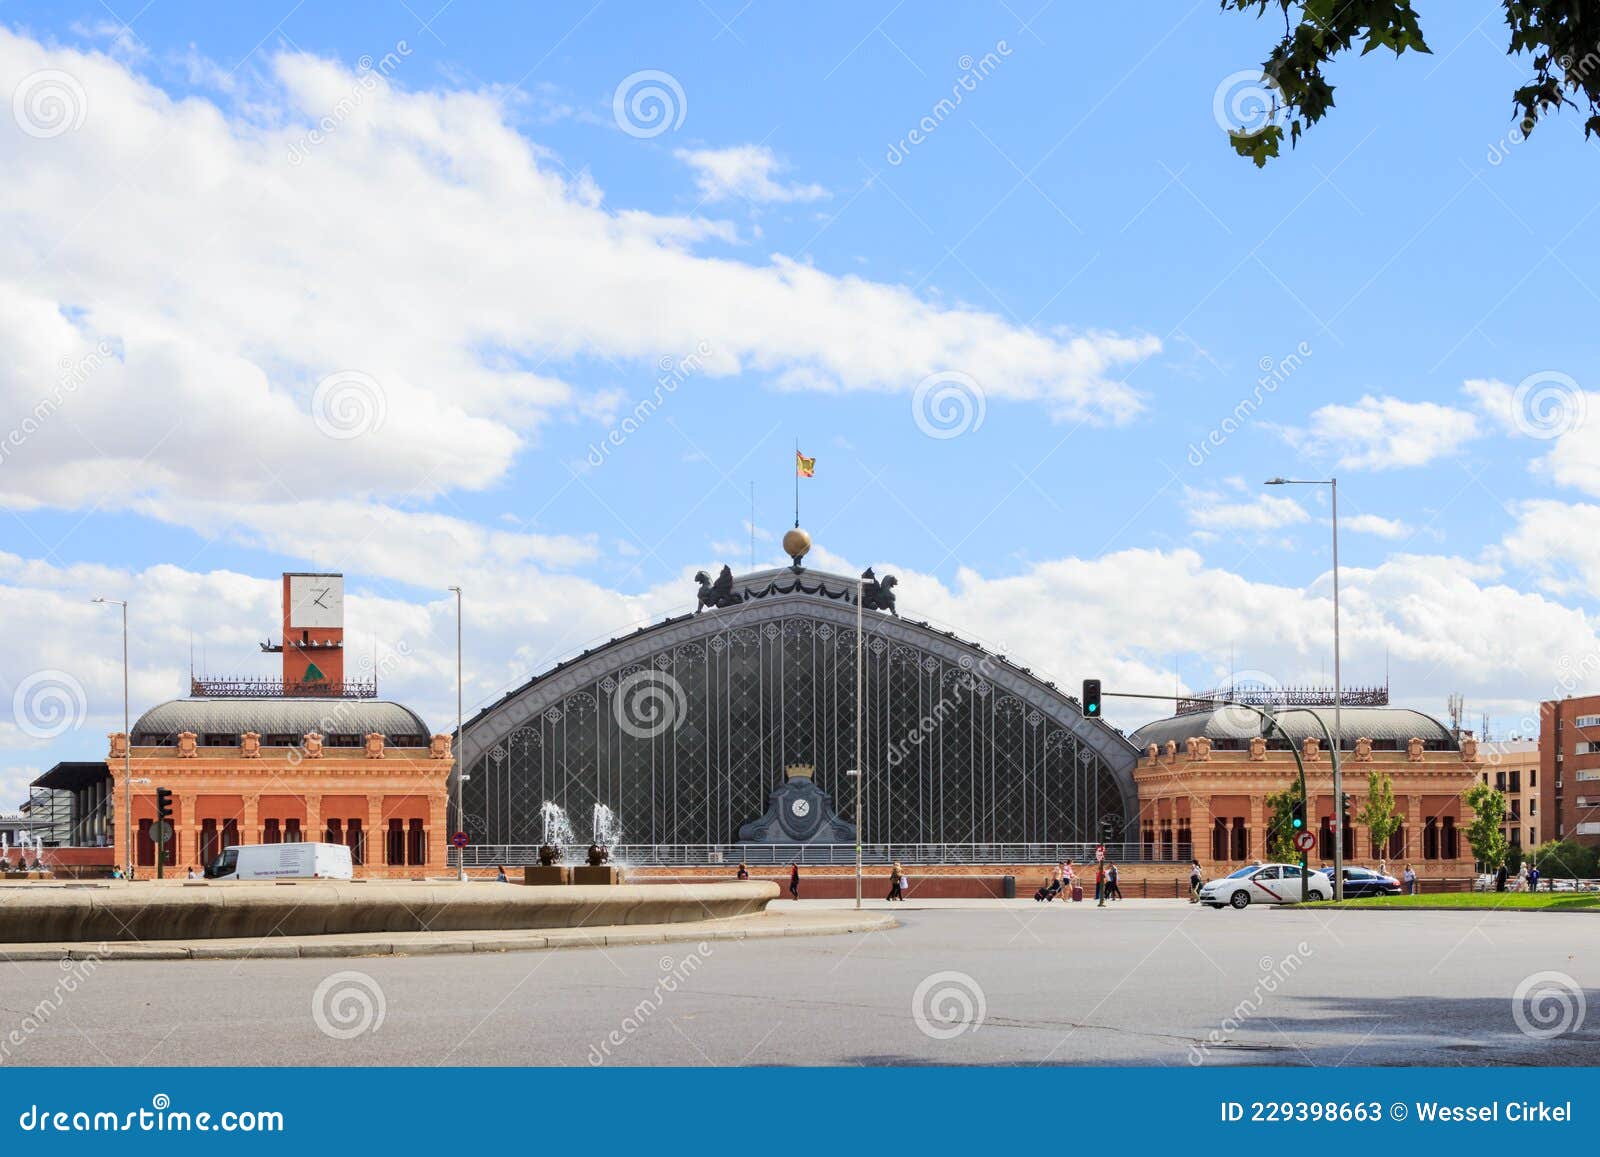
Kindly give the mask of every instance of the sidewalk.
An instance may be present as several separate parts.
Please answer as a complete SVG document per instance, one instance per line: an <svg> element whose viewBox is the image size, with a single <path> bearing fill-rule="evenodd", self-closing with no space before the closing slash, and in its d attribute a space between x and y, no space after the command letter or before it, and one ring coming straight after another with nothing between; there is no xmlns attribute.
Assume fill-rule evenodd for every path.
<svg viewBox="0 0 1600 1157"><path fill-rule="evenodd" d="M1010 909L1069 910L1087 910L1098 907L1091 896L1078 903L1056 901L1047 903L1033 901L1031 897L1011 899L977 897L919 899L913 894L904 901L888 902L880 896L863 897L862 911L886 912L928 910ZM793 913L848 910L854 911L854 899L804 899L794 901L785 897L770 902L768 911ZM1149 899L1127 899L1107 903L1107 911L1124 906L1143 910L1190 906L1184 898L1153 898Z"/></svg>
<svg viewBox="0 0 1600 1157"><path fill-rule="evenodd" d="M0 962L79 960L230 960L250 958L323 958L426 955L722 941L789 936L809 936L881 931L896 927L896 921L886 914L791 910L787 912L758 914L721 919L667 924L473 932L372 933L274 937L259 939L212 939L94 943L38 943L0 946Z"/></svg>

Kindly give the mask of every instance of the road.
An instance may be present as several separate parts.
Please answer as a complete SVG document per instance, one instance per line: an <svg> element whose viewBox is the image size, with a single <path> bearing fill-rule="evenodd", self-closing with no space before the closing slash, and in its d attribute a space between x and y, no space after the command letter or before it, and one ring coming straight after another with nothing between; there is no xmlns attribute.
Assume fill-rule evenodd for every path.
<svg viewBox="0 0 1600 1157"><path fill-rule="evenodd" d="M1600 1064L1600 916L1566 913L1400 913L1199 909L1177 901L1130 901L1111 906L896 907L903 927L874 934L464 956L217 962L104 962L71 970L52 963L0 964L0 1064L631 1065L1131 1064L1135 1065ZM1514 1004L1514 994L1540 972L1533 992Z"/></svg>

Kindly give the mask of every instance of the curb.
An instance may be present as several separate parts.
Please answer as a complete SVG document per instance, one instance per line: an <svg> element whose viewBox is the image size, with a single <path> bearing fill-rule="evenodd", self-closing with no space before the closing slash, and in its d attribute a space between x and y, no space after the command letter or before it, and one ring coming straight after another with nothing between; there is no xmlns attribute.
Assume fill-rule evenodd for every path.
<svg viewBox="0 0 1600 1157"><path fill-rule="evenodd" d="M396 957L543 950L832 935L884 931L900 925L892 915L880 914L828 919L799 919L788 914L751 916L676 925L537 930L523 935L508 931L419 933L416 939L363 939L337 936L267 940L256 943L200 942L190 944L126 943L0 947L0 962L77 961L153 961L269 959L318 959L390 956Z"/></svg>
<svg viewBox="0 0 1600 1157"><path fill-rule="evenodd" d="M1358 911L1403 913L1408 912L1434 912L1475 913L1492 912L1530 914L1551 913L1573 913L1600 914L1600 905L1586 907L1576 906L1531 907L1515 906L1493 906L1471 907L1440 905L1420 905L1400 907L1324 903L1321 910L1341 912Z"/></svg>

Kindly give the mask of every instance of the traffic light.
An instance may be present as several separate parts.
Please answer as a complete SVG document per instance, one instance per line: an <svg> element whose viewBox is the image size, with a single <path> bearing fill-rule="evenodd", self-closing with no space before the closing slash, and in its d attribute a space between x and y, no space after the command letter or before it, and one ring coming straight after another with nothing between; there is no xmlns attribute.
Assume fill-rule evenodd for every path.
<svg viewBox="0 0 1600 1157"><path fill-rule="evenodd" d="M1097 679L1084 679L1082 687L1082 703L1084 715L1091 718L1099 718L1101 714L1101 681Z"/></svg>
<svg viewBox="0 0 1600 1157"><path fill-rule="evenodd" d="M160 821L170 823L173 817L172 800L173 793L171 789L161 787L156 790L156 799L157 817Z"/></svg>
<svg viewBox="0 0 1600 1157"><path fill-rule="evenodd" d="M156 790L156 807L158 824L165 825L166 833L165 839L157 838L155 854L158 880L164 877L163 868L176 836L172 829L173 812L172 801L173 792L169 788L161 787Z"/></svg>
<svg viewBox="0 0 1600 1157"><path fill-rule="evenodd" d="M1292 805L1291 816L1291 823L1295 833L1305 828L1305 804L1303 800L1295 800Z"/></svg>
<svg viewBox="0 0 1600 1157"><path fill-rule="evenodd" d="M1113 842L1113 838L1115 834L1115 824L1113 820L1109 818L1102 818L1100 822L1100 827L1101 843L1108 843Z"/></svg>

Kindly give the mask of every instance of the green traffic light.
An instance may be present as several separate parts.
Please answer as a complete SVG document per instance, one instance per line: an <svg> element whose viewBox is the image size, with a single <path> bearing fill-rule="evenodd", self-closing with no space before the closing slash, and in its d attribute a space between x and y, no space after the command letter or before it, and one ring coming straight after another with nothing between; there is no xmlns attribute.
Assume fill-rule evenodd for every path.
<svg viewBox="0 0 1600 1157"><path fill-rule="evenodd" d="M1303 819L1295 818L1292 822L1294 828L1298 829L1304 826Z"/></svg>
<svg viewBox="0 0 1600 1157"><path fill-rule="evenodd" d="M1089 704L1089 714L1096 714L1098 710L1098 704Z"/></svg>

